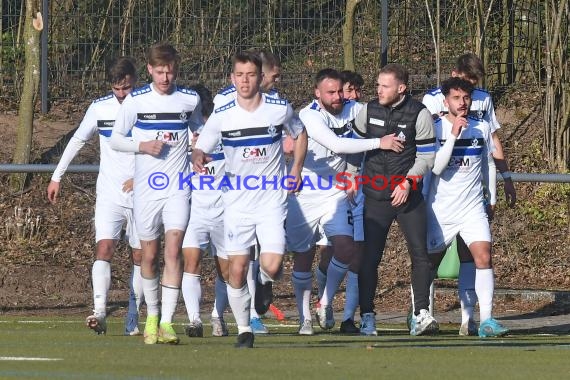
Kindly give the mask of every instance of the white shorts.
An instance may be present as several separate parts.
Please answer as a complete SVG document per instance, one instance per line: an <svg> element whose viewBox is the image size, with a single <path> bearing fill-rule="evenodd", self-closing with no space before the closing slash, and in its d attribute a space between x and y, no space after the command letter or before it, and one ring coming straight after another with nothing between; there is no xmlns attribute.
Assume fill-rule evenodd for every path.
<svg viewBox="0 0 570 380"><path fill-rule="evenodd" d="M126 232L125 237L128 241L131 248L137 249L141 249L140 241L137 234L133 214L133 209L131 208L119 205L108 200L97 197L96 201L94 222L95 226L95 234L96 242L106 239L115 240L120 240L123 226L126 222Z"/></svg>
<svg viewBox="0 0 570 380"><path fill-rule="evenodd" d="M486 214L484 210L466 216L458 223L456 218L454 221L448 221L438 220L432 212L428 210L428 215L427 226L428 230L427 239L428 253L435 253L441 252L450 246L457 234L460 234L467 246L474 242L483 241L488 242L492 242L489 222Z"/></svg>
<svg viewBox="0 0 570 380"><path fill-rule="evenodd" d="M245 251L249 252L250 247L255 245L259 242L261 253L274 253L283 254L285 250L285 234L284 223L287 211L284 207L266 210L262 206L258 212L248 214L244 213L235 214L226 208L224 214L225 245L228 255Z"/></svg>
<svg viewBox="0 0 570 380"><path fill-rule="evenodd" d="M153 200L146 200L137 198L136 193L134 199L134 213L137 230L140 240L147 241L156 240L160 235L161 229L164 225L164 231L175 230L185 231L187 227L190 211L189 195L180 191L180 195L177 194L165 199Z"/></svg>
<svg viewBox="0 0 570 380"><path fill-rule="evenodd" d="M199 248L204 251L211 242L212 255L227 259L227 254L225 248L223 222L223 208L219 208L213 207L209 209L205 209L196 207L191 207L190 219L184 237L182 248Z"/></svg>
<svg viewBox="0 0 570 380"><path fill-rule="evenodd" d="M332 245L330 241L327 238L323 227L320 223L318 226L318 240L316 243L316 245L321 246L330 246Z"/></svg>
<svg viewBox="0 0 570 380"><path fill-rule="evenodd" d="M298 196L294 195L289 196L287 221L286 222L287 239L288 249L294 252L305 252L310 250L316 243L318 236L318 226L321 225L327 238L343 235L348 236L353 236L352 214L349 203L347 198L343 196L336 198L322 198L311 196L304 196L302 192Z"/></svg>

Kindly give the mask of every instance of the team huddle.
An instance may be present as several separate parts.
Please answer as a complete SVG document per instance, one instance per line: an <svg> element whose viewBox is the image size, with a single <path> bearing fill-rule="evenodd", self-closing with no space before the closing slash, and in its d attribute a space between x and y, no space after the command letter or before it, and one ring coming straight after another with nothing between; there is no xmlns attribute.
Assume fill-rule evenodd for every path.
<svg viewBox="0 0 570 380"><path fill-rule="evenodd" d="M205 335L201 318L201 259L209 249L216 263L215 300L210 319L213 337L229 335L223 313L229 304L238 328L236 348L252 348L255 335L269 333L261 318L273 304L273 283L281 277L284 253L293 252L292 282L298 311L300 336L315 334L311 305L313 277L317 279L316 323L325 331L335 327L332 304L341 283L346 279L346 298L340 333L377 336L374 303L378 282L378 271L390 227L395 219L404 234L412 263L412 307L410 335L436 334L440 327L430 311L430 289L447 248L457 238L460 260L458 289L463 317L459 335L502 336L509 331L491 316L494 287L490 224L496 199L496 169L502 173L509 205L515 203L515 193L496 131L499 127L488 92L473 88L484 73L480 59L470 53L460 57L452 76L418 102L407 93L408 72L401 64L388 64L379 71L376 99L361 104L362 77L354 72L321 69L314 78L314 99L297 113L273 87L280 77L281 66L276 56L267 51L242 51L232 58L231 84L212 98L204 87L186 88L175 84L181 59L174 47L167 43L152 45L147 54L147 69L152 81L138 89L135 63L130 58L118 58L107 70L112 93L93 102L63 153L46 192L51 203L56 203L63 174L84 143L98 132L101 154L95 211L96 255L92 270L94 312L86 318L86 325L98 334L106 334L107 297L111 282L111 260L124 226L132 251L131 297L125 323L125 335L139 335L139 308L146 303L145 344L180 342L172 321L181 292L189 319L184 332L192 338ZM479 301L480 325L475 324L474 307ZM162 243L164 265L160 274L158 262ZM355 313L360 306L360 326L356 326ZM319 262L313 275L313 262L318 250Z"/></svg>

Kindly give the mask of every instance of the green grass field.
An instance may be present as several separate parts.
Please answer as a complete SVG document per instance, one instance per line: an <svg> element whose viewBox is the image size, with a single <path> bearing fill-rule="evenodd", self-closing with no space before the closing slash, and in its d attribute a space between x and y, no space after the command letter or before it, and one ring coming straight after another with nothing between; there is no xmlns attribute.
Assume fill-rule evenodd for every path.
<svg viewBox="0 0 570 380"><path fill-rule="evenodd" d="M268 320L271 335L256 337L254 349L234 349L236 328L231 329L231 337L211 338L209 326L205 328L205 338L189 338L184 335L182 324L175 325L182 341L176 346L144 345L141 337L127 337L122 335L123 321L114 317L108 320L109 327L107 336L96 336L83 326L83 322L76 318L33 318L7 317L0 320L0 379L257 379L469 379L545 379L566 378L570 377L570 336L514 335L499 339L481 340L475 337L463 338L457 336L457 326L443 326L443 331L437 337L410 337L401 325L379 325L379 337L344 336L332 333L320 333L311 337L296 336L296 326L272 324L277 321Z"/></svg>

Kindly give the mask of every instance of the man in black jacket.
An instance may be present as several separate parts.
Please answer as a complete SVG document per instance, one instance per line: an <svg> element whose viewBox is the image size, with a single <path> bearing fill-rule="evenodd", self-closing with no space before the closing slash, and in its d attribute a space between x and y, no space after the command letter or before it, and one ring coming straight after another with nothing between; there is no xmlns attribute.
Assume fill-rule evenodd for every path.
<svg viewBox="0 0 570 380"><path fill-rule="evenodd" d="M428 311L429 306L430 264L427 252L426 231L426 212L425 205L421 192L423 175L431 171L435 155L435 145L433 121L430 113L423 104L413 99L407 92L408 71L402 66L397 64L389 64L380 70L377 85L377 98L369 102L358 115L355 124L355 133L365 138L380 138L390 135L393 139L390 149L379 149L367 152L364 167L363 191L365 195L364 225L365 233L365 250L359 274L359 287L360 309L362 318L361 335L377 335L373 302L378 282L378 267L382 257L389 229L396 219L406 239L412 263L412 282L414 301L414 316L412 322L411 335L419 335L438 332L438 324Z"/></svg>

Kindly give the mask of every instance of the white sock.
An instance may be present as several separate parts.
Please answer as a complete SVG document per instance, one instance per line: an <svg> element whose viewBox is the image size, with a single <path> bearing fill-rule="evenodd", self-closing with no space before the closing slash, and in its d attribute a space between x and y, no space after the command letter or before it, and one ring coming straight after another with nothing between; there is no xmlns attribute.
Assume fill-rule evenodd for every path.
<svg viewBox="0 0 570 380"><path fill-rule="evenodd" d="M147 279L141 276L144 296L147 307L147 315L158 316L160 311L159 308L159 278L158 276L152 279Z"/></svg>
<svg viewBox="0 0 570 380"><path fill-rule="evenodd" d="M247 286L251 297L250 314L250 318L259 318L259 316L255 310L254 299L255 301L256 282L254 278L256 271L256 261L251 261L250 259L249 265L249 269L247 275Z"/></svg>
<svg viewBox="0 0 570 380"><path fill-rule="evenodd" d="M180 288L169 287L164 285L161 287L162 291L161 316L160 323L172 323L173 316L175 312L179 297L180 293Z"/></svg>
<svg viewBox="0 0 570 380"><path fill-rule="evenodd" d="M343 315L343 321L350 319L354 321L355 312L359 304L358 274L349 270L346 277L346 291L345 295L346 297L344 310Z"/></svg>
<svg viewBox="0 0 570 380"><path fill-rule="evenodd" d="M192 322L196 321L201 323L200 314L200 306L202 293L201 290L200 275L184 272L183 275L181 288L183 297L187 312L189 321Z"/></svg>
<svg viewBox="0 0 570 380"><path fill-rule="evenodd" d="M475 289L477 296L479 300L480 318L480 323L492 317L492 307L494 291L494 276L493 269L491 268L489 269L476 269L475 285Z"/></svg>
<svg viewBox="0 0 570 380"><path fill-rule="evenodd" d="M235 318L238 329L238 334L246 332L252 332L250 325L250 315L251 295L250 295L246 284L241 288L236 289L227 284L227 291L229 303Z"/></svg>
<svg viewBox="0 0 570 380"><path fill-rule="evenodd" d="M265 284L269 282L273 282L274 280L266 273L262 267L260 267L259 274L259 279L260 283L265 285Z"/></svg>
<svg viewBox="0 0 570 380"><path fill-rule="evenodd" d="M141 305L144 300L144 294L143 290L142 281L141 269L140 265L133 265L133 274L132 283L133 289L135 296L136 301L137 311L139 311Z"/></svg>
<svg viewBox="0 0 570 380"><path fill-rule="evenodd" d="M343 264L333 257L330 262L327 271L327 279L325 289L321 298L320 303L324 306L332 304L332 301L336 292L338 289L348 270L348 264Z"/></svg>
<svg viewBox="0 0 570 380"><path fill-rule="evenodd" d="M321 271L321 269L317 266L316 270L315 271L317 283L318 294L318 298L319 300L322 298L326 284L327 280L327 275Z"/></svg>
<svg viewBox="0 0 570 380"><path fill-rule="evenodd" d="M474 308L477 302L477 295L475 289L475 276L476 270L474 262L461 262L460 264L458 282L458 291L461 307L462 324L467 323L469 319L474 319Z"/></svg>
<svg viewBox="0 0 570 380"><path fill-rule="evenodd" d="M226 282L218 276L216 276L215 285L215 297L214 306L212 312L212 318L223 318L224 312L228 305L228 301L227 286Z"/></svg>
<svg viewBox="0 0 570 380"><path fill-rule="evenodd" d="M301 272L293 271L292 276L292 280L296 302L300 320L302 322L306 320L311 320L310 301L311 292L312 288L312 272Z"/></svg>
<svg viewBox="0 0 570 380"><path fill-rule="evenodd" d="M93 263L92 270L92 285L93 289L94 311L96 316L106 317L106 309L107 297L111 282L111 266L109 262L101 260L97 260Z"/></svg>

